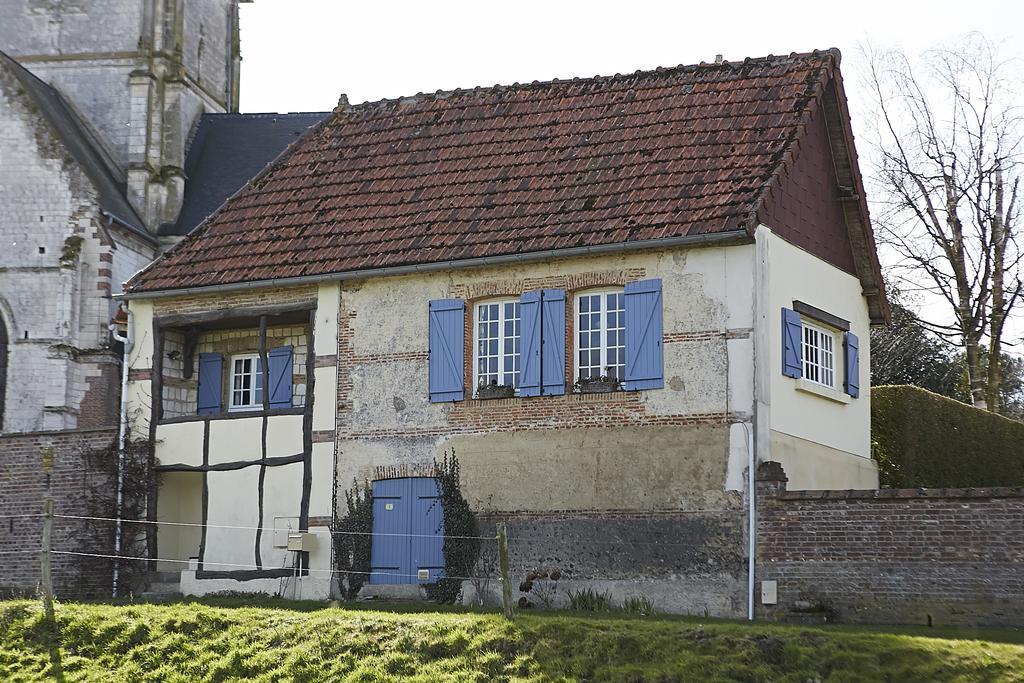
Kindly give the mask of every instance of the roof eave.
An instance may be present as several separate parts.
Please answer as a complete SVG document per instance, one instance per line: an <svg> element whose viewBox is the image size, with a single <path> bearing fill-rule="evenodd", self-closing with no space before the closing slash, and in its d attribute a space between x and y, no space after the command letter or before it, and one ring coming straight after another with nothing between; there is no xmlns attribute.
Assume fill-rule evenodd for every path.
<svg viewBox="0 0 1024 683"><path fill-rule="evenodd" d="M297 277L247 281L182 288L136 291L128 291L113 298L129 300L164 298L277 287L296 286L333 281L340 281L433 272L499 265L533 263L549 260L582 256L614 254L662 248L724 246L751 243L753 240L744 228L729 231L598 245L499 255L464 259L327 273Z"/></svg>

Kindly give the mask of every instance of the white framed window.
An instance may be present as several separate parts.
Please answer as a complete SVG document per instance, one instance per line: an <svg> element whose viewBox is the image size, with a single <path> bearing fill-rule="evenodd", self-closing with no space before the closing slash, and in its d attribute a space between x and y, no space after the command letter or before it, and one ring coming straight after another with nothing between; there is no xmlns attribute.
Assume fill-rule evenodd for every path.
<svg viewBox="0 0 1024 683"><path fill-rule="evenodd" d="M489 301L477 304L475 314L474 375L475 386L500 385L518 387L520 374L520 302L516 299Z"/></svg>
<svg viewBox="0 0 1024 683"><path fill-rule="evenodd" d="M823 327L812 324L805 320L801 322L803 379L810 382L834 389L836 385L836 365L835 361L836 333Z"/></svg>
<svg viewBox="0 0 1024 683"><path fill-rule="evenodd" d="M263 389L262 372L259 354L236 354L231 357L230 392L229 411L237 411L263 409Z"/></svg>
<svg viewBox="0 0 1024 683"><path fill-rule="evenodd" d="M606 376L620 381L624 380L625 356L625 297L622 289L583 292L576 297L576 329L575 340L576 378L582 380Z"/></svg>

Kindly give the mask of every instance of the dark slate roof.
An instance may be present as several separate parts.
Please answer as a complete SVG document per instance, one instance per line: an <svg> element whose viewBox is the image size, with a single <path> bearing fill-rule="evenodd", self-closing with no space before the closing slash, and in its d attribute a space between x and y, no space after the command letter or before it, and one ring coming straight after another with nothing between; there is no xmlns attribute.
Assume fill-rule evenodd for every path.
<svg viewBox="0 0 1024 683"><path fill-rule="evenodd" d="M148 239L152 239L145 229L143 223L126 198L126 180L125 173L110 156L89 126L85 124L59 92L34 75L9 56L0 51L0 65L10 70L41 111L68 151L90 180L98 193L100 208L126 227Z"/></svg>
<svg viewBox="0 0 1024 683"><path fill-rule="evenodd" d="M800 134L806 114L838 68L839 52L831 51L670 68L623 75L454 91L341 107L232 198L191 235L127 284L132 292L221 285L552 250L754 229L764 197Z"/></svg>
<svg viewBox="0 0 1024 683"><path fill-rule="evenodd" d="M185 169L186 179L183 206L176 222L162 225L158 234L178 236L186 235L272 161L309 128L324 119L330 112L283 114L203 114L187 152Z"/></svg>

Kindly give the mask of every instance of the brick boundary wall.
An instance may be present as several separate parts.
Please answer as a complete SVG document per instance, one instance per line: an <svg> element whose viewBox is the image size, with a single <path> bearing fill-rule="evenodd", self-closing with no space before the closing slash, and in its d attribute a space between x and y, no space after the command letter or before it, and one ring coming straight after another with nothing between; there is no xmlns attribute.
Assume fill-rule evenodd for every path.
<svg viewBox="0 0 1024 683"><path fill-rule="evenodd" d="M106 488L98 478L104 476L87 467L82 457L82 451L110 447L116 439L117 429L107 429L41 432L0 435L0 594L32 594L37 590L39 579L39 554L42 524L41 517L7 517L41 512L48 481L42 462L51 454L53 464L48 478L56 514L86 515L85 494L90 487L100 486L114 492L113 482ZM54 588L58 598L109 596L111 584L110 565L104 561L71 556L53 555L52 560ZM52 549L82 551L83 521L58 519L54 520ZM110 535L112 548L113 530Z"/></svg>
<svg viewBox="0 0 1024 683"><path fill-rule="evenodd" d="M758 581L777 580L778 605L762 605L758 591L758 614L768 619L804 621L828 615L837 622L1024 626L1024 488L922 489L894 489L831 491L787 491L785 474L779 463L767 462L758 469Z"/></svg>

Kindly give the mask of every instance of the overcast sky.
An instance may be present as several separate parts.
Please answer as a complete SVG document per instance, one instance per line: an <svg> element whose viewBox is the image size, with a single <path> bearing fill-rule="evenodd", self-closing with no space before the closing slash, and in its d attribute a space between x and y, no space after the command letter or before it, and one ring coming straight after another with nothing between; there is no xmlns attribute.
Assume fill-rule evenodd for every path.
<svg viewBox="0 0 1024 683"><path fill-rule="evenodd" d="M417 2L356 2L340 0L256 0L241 6L242 55L241 110L248 112L326 111L334 108L342 92L354 103L448 89L631 72L640 69L713 61L717 53L728 60L838 47L844 54L842 66L862 159L871 152L863 141L864 95L861 84L861 45L903 49L912 55L975 30L1002 44L1004 57L1024 57L1024 0L853 0L848 2L743 0L652 2L568 2L535 0L456 2L421 0Z"/></svg>
<svg viewBox="0 0 1024 683"><path fill-rule="evenodd" d="M849 82L857 62L856 46L866 40L884 47L899 45L913 52L974 29L1024 52L1019 40L1024 11L1021 0L855 0L843 2L780 2L739 0L654 2L569 2L532 0L456 2L421 0L417 2L355 2L340 0L257 0L240 6L243 55L241 105L245 112L330 110L344 92L352 103L444 89L609 74L712 60L719 53L729 60L838 46L844 53L844 72Z"/></svg>

